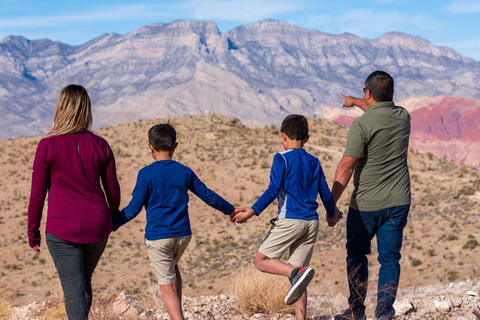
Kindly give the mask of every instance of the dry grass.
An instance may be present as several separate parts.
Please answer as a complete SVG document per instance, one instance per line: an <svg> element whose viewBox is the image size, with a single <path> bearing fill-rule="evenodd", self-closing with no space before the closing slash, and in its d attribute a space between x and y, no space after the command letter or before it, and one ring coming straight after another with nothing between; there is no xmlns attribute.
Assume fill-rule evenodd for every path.
<svg viewBox="0 0 480 320"><path fill-rule="evenodd" d="M67 316L65 308L64 301L63 291L59 283L51 287L50 291L48 291L47 295L47 299L46 310L44 311L44 315L48 320L52 319L67 319Z"/></svg>
<svg viewBox="0 0 480 320"><path fill-rule="evenodd" d="M114 320L119 319L118 315L114 314L111 308L113 302L109 300L105 299L94 299L93 302L90 312L89 316L89 320Z"/></svg>
<svg viewBox="0 0 480 320"><path fill-rule="evenodd" d="M166 312L166 309L163 302L160 287L156 281L156 280L152 278L149 283L149 289L153 303L156 309L161 312Z"/></svg>
<svg viewBox="0 0 480 320"><path fill-rule="evenodd" d="M64 304L62 303L63 304L59 304L50 306L45 310L44 315L45 316L47 320L66 320L67 316Z"/></svg>
<svg viewBox="0 0 480 320"><path fill-rule="evenodd" d="M2 286L1 288L0 286L0 320L8 320L11 312L10 306L11 308L10 300L9 302L10 296L10 292L7 290Z"/></svg>
<svg viewBox="0 0 480 320"><path fill-rule="evenodd" d="M287 278L260 272L252 267L242 268L241 273L233 278L232 283L232 293L239 307L239 311L244 314L264 313L268 315L272 315L278 313L293 313L293 307L285 305L284 300L286 294L290 287Z"/></svg>

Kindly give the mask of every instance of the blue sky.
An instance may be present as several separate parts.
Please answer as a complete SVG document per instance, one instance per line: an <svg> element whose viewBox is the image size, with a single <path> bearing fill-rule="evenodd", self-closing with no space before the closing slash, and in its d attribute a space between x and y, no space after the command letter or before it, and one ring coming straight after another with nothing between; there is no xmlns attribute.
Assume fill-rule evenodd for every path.
<svg viewBox="0 0 480 320"><path fill-rule="evenodd" d="M372 39L390 31L398 31L425 38L435 45L447 46L451 47L464 56L470 57L480 61L480 0L331 0L327 1L319 0L185 0L134 1L130 0L84 0L80 1L38 0L0 0L0 40L9 35L21 35L31 39L47 38L73 45L81 44L105 33L125 34L145 25L155 23L166 23L176 20L202 20L215 21L221 32L226 32L240 25L266 19L275 19L285 21L298 26L333 34L349 32L358 36Z"/></svg>

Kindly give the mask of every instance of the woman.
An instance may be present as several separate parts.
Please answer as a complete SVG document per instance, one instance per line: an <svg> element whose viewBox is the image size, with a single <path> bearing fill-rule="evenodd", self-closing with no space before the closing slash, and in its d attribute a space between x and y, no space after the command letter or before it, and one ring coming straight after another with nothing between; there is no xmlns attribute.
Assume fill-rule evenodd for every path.
<svg viewBox="0 0 480 320"><path fill-rule="evenodd" d="M81 86L72 84L62 90L56 104L52 129L38 144L33 166L31 194L28 212L28 227L29 245L39 254L41 238L39 230L45 198L48 190L49 195L46 228L46 243L55 265L63 288L68 319L87 319L92 302L91 276L105 248L109 234L112 230L112 215L118 211L120 200L120 190L116 174L114 154L106 141L90 131L92 123L91 103L86 89ZM105 193L101 189L100 177Z"/></svg>

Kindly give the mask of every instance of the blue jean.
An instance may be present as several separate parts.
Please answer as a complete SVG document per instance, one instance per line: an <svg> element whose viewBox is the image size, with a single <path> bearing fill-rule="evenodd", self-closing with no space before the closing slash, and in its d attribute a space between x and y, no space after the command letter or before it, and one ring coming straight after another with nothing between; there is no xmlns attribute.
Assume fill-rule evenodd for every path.
<svg viewBox="0 0 480 320"><path fill-rule="evenodd" d="M62 287L64 294L66 311L69 320L83 320L88 319L88 315L92 304L92 293L91 278L98 262L107 244L108 237L98 242L92 243L75 243L63 240L47 232L46 237L46 243L55 265Z"/></svg>
<svg viewBox="0 0 480 320"><path fill-rule="evenodd" d="M355 315L362 316L366 313L364 302L367 294L368 274L368 261L366 255L371 253L371 240L376 234L378 251L378 260L380 264L377 299L377 304L374 317L385 316L391 319L395 314L393 304L395 300L400 276L400 266L399 262L401 258L400 252L402 244L403 230L406 224L410 206L404 205L376 211L369 212L356 210L350 207L347 217L347 271L350 294L349 304Z"/></svg>

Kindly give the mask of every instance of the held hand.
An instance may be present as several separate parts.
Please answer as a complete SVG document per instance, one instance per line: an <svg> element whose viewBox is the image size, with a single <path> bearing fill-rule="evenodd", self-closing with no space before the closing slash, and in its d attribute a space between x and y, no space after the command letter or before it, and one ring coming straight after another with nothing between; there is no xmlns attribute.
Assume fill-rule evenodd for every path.
<svg viewBox="0 0 480 320"><path fill-rule="evenodd" d="M232 222L233 223L241 223L239 224L245 223L252 217L255 215L255 211L251 209L249 209L245 211L237 214Z"/></svg>
<svg viewBox="0 0 480 320"><path fill-rule="evenodd" d="M38 246L36 246L32 248L36 253L40 253L40 250Z"/></svg>
<svg viewBox="0 0 480 320"><path fill-rule="evenodd" d="M330 218L327 214L326 218L328 225L328 226L333 227L337 224L339 220L343 218L343 212L339 211L339 210L337 207L336 210L334 217Z"/></svg>
<svg viewBox="0 0 480 320"><path fill-rule="evenodd" d="M234 225L236 225L235 217L236 217L238 213L243 212L247 211L246 210L245 208L235 208L233 212L229 215L230 219L230 222Z"/></svg>
<svg viewBox="0 0 480 320"><path fill-rule="evenodd" d="M351 96L347 96L341 95L341 96L345 101L342 106L343 107L350 108L355 106L355 100L357 99Z"/></svg>

